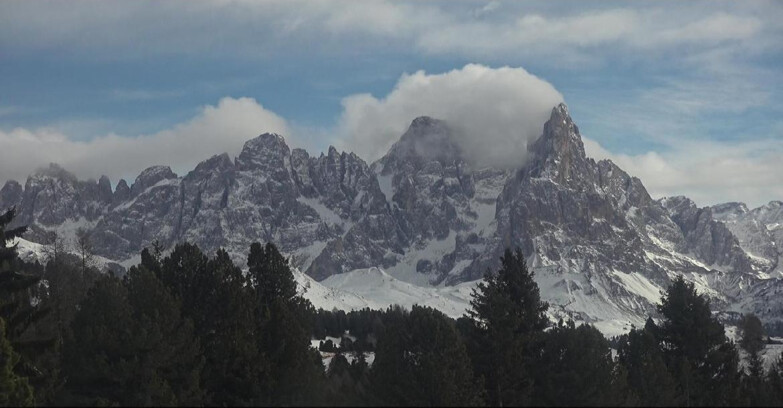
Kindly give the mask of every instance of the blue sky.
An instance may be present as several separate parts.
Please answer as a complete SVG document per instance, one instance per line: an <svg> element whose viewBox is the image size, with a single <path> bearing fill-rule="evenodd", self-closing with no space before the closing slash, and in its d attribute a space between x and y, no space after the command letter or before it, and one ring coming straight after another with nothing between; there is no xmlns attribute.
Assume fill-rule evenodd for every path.
<svg viewBox="0 0 783 408"><path fill-rule="evenodd" d="M523 2L245 1L217 0L185 2L83 2L5 1L0 3L0 143L0 180L25 178L34 168L55 160L82 177L134 178L146 165L169 164L180 174L216 152L238 153L243 141L267 130L283 133L291 143L316 154L333 144L372 160L419 114L436 114L463 124L469 138L485 137L497 146L535 138L532 129L540 128L541 112L559 99L565 100L584 137L588 153L595 158L610 158L644 182L654 197L684 193L703 205L740 200L756 206L783 197L783 129L781 76L783 69L783 4L776 2ZM498 114L498 99L513 115ZM508 148L523 162L525 153Z"/></svg>

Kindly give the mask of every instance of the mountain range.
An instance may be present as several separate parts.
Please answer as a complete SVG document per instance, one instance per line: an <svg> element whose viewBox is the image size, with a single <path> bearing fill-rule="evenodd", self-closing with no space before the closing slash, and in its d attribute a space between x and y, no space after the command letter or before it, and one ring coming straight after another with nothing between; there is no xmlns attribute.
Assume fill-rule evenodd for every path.
<svg viewBox="0 0 783 408"><path fill-rule="evenodd" d="M499 265L499 257L506 248L521 247L535 275L544 299L551 303L551 318L566 317L595 324L606 332L621 332L655 314L661 291L676 275L682 275L710 298L714 309L738 313L753 312L768 321L783 321L783 202L775 201L754 210L739 202L701 208L684 196L653 199L640 181L608 160L597 161L586 156L580 133L564 104L554 107L540 137L528 147L528 159L515 168L476 166L455 141L454 130L445 121L420 116L380 160L369 164L354 153L337 151L333 146L316 158L303 149L291 149L281 135L265 133L246 142L237 158L221 153L202 162L182 177L166 166L155 166L142 171L131 185L121 179L113 189L108 177L84 181L55 164L31 174L23 185L9 180L0 191L0 208L18 207L15 224L31 227L25 239L42 244L51 240L54 232L69 239L78 227L90 231L95 253L126 267L139 261L139 252L157 240L165 249L186 240L211 253L223 246L240 266L252 241L273 241L290 259L301 285L308 285L310 296L354 299L349 303L313 301L334 307L351 308L395 302L394 293L404 293L409 304L417 297L436 299L454 311L467 304L468 286ZM372 290L388 283L388 290Z"/></svg>

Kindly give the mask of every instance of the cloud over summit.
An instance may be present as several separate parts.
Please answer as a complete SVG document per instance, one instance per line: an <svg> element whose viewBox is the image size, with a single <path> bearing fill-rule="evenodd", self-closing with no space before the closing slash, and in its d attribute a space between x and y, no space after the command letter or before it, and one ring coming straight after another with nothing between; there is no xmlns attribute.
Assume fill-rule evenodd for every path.
<svg viewBox="0 0 783 408"><path fill-rule="evenodd" d="M403 75L389 94L379 99L369 94L353 95L343 99L344 110L340 122L338 132L342 137L337 143L342 149L354 151L370 162L381 157L406 129L413 119L419 116L429 116L446 121L455 132L456 142L475 164L511 167L521 165L526 160L528 143L539 137L553 107L563 101L563 96L549 83L529 73L525 69L508 67L494 68L476 64L468 64L462 68L439 74L428 74L423 71Z"/></svg>

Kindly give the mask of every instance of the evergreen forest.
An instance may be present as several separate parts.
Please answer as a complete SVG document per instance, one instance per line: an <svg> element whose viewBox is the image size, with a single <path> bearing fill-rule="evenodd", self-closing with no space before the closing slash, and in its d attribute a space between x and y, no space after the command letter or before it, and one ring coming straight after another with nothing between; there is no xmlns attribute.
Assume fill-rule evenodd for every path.
<svg viewBox="0 0 783 408"><path fill-rule="evenodd" d="M761 355L769 340L762 322L751 314L741 318L739 342L732 342L710 308L709 300L681 277L674 280L663 296L656 315L623 336L607 339L594 326L567 321L549 322L548 308L520 249L505 251L499 270L489 271L474 291L470 310L457 321L430 307L345 311L315 310L311 303L299 295L288 261L272 243L251 243L245 265L235 265L225 250L206 255L196 246L183 242L164 255L158 245L142 250L140 263L120 276L96 268L90 258L88 237L82 237L80 257L53 250L45 263L21 261L13 244L26 228L7 229L15 214L13 209L0 215L0 390L1 406L377 406L783 406L783 359L766 368Z"/></svg>

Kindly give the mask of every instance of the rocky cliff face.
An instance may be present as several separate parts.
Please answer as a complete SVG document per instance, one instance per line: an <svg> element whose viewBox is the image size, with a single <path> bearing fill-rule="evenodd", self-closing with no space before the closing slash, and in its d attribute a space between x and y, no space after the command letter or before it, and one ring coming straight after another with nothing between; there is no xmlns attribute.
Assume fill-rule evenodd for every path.
<svg viewBox="0 0 783 408"><path fill-rule="evenodd" d="M224 154L207 159L182 178L163 165L144 170L130 186L122 179L112 192L109 180L81 181L55 164L30 176L24 186L10 181L0 190L0 207L19 206L19 223L32 225L31 240L42 242L54 230L67 237L78 227L92 231L97 255L131 264L141 249L157 240L166 248L182 241L194 242L210 253L223 246L240 265L251 241L273 241L292 258L292 263L317 280L361 268L380 267L397 279L420 285L451 285L481 278L486 270L498 267L498 258L507 247L522 247L537 276L543 295L553 306L551 313L618 328L642 323L672 277L681 273L725 311L752 310L766 317L781 318L775 294L781 290L783 243L783 203L774 202L752 211L739 202L700 209L685 196L653 200L639 179L630 176L610 161L596 162L586 156L579 131L563 104L554 108L540 138L529 147L530 159L514 169L472 167L455 142L448 124L435 118L418 117L384 157L370 165L354 154L333 149L315 158L302 149L290 149L281 135L264 134L247 142L235 160Z"/></svg>
<svg viewBox="0 0 783 408"><path fill-rule="evenodd" d="M765 205L750 211L744 203L728 203L714 206L711 208L714 219L721 221L737 240L740 248L748 257L754 269L771 277L783 277L783 266L781 262L783 258L783 202L773 201Z"/></svg>

